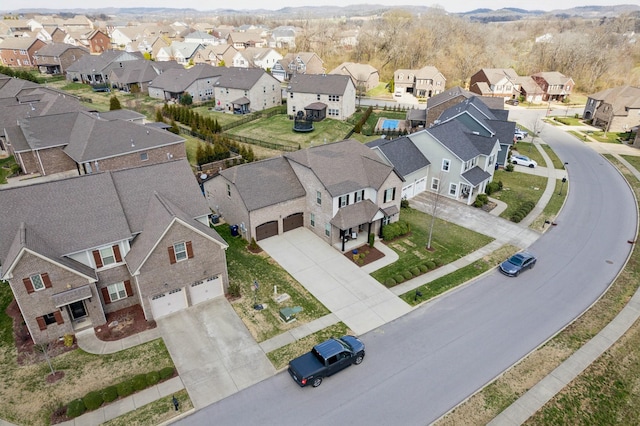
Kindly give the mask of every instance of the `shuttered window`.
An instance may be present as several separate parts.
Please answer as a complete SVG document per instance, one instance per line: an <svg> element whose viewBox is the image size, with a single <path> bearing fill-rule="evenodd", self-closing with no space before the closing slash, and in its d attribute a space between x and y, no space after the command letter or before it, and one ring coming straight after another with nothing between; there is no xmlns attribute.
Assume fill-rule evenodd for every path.
<svg viewBox="0 0 640 426"><path fill-rule="evenodd" d="M168 250L171 264L188 259L194 257L192 245L191 240L186 242L182 242L176 243L172 246L168 247Z"/></svg>
<svg viewBox="0 0 640 426"><path fill-rule="evenodd" d="M28 294L47 288L51 288L52 284L50 279L48 273L41 274L35 274L27 278L23 278L23 282Z"/></svg>

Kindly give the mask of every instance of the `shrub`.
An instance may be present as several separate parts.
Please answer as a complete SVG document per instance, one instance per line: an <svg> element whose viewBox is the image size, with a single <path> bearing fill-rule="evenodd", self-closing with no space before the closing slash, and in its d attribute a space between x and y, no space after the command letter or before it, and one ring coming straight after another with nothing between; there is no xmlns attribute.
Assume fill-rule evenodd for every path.
<svg viewBox="0 0 640 426"><path fill-rule="evenodd" d="M481 200L477 198L474 202L474 207L479 208L483 207L486 204Z"/></svg>
<svg viewBox="0 0 640 426"><path fill-rule="evenodd" d="M117 399L118 397L118 392L116 386L109 386L101 390L103 402L111 402Z"/></svg>
<svg viewBox="0 0 640 426"><path fill-rule="evenodd" d="M241 297L241 287L239 283L237 282L233 282L228 284L228 292L230 296L234 298L237 298Z"/></svg>
<svg viewBox="0 0 640 426"><path fill-rule="evenodd" d="M83 414L86 410L86 408L82 399L77 399L70 402L67 407L67 411L66 413L68 417L73 418L77 417Z"/></svg>
<svg viewBox="0 0 640 426"><path fill-rule="evenodd" d="M101 392L93 391L86 394L82 400L87 410L91 411L95 410L101 406L104 403Z"/></svg>
<svg viewBox="0 0 640 426"><path fill-rule="evenodd" d="M120 383L116 385L118 396L122 398L131 395L134 391L131 381L127 380L125 381Z"/></svg>
<svg viewBox="0 0 640 426"><path fill-rule="evenodd" d="M255 239L256 238L252 238L250 243L249 245L249 249L252 251L256 251L260 248L259 247Z"/></svg>
<svg viewBox="0 0 640 426"><path fill-rule="evenodd" d="M436 264L435 262L431 260L432 261L427 261L425 264L426 267L430 270L436 269Z"/></svg>
<svg viewBox="0 0 640 426"><path fill-rule="evenodd" d="M404 197L401 201L401 208L409 208L409 201L405 198Z"/></svg>
<svg viewBox="0 0 640 426"><path fill-rule="evenodd" d="M73 345L74 341L74 335L70 334L65 334L63 338L63 343L65 347L70 347Z"/></svg>
<svg viewBox="0 0 640 426"><path fill-rule="evenodd" d="M159 371L160 379L160 380L164 380L171 377L174 373L174 368L172 367L165 367Z"/></svg>
<svg viewBox="0 0 640 426"><path fill-rule="evenodd" d="M375 234L371 233L368 236L368 242L370 247L372 248L374 247L375 239Z"/></svg>
<svg viewBox="0 0 640 426"><path fill-rule="evenodd" d="M421 273L420 268L416 266L417 267L413 267L409 270L413 276L419 276Z"/></svg>
<svg viewBox="0 0 640 426"><path fill-rule="evenodd" d="M440 267L445 263L440 259L435 259L435 263L436 267Z"/></svg>
<svg viewBox="0 0 640 426"><path fill-rule="evenodd" d="M522 220L522 216L517 213L516 213L511 216L511 221L517 223L518 223Z"/></svg>
<svg viewBox="0 0 640 426"><path fill-rule="evenodd" d="M135 376L134 376L132 380L133 389L136 391L140 391L146 388L147 386L146 374L139 374Z"/></svg>
<svg viewBox="0 0 640 426"><path fill-rule="evenodd" d="M514 165L511 163L509 163L505 168L506 171L509 172L513 172L514 170Z"/></svg>
<svg viewBox="0 0 640 426"><path fill-rule="evenodd" d="M422 264L418 266L419 269L421 273L425 273L428 272L429 268L426 265Z"/></svg>
<svg viewBox="0 0 640 426"><path fill-rule="evenodd" d="M408 222L400 220L399 221L385 225L382 230L384 240L391 240L398 237L405 235L409 233L410 229Z"/></svg>
<svg viewBox="0 0 640 426"><path fill-rule="evenodd" d="M478 194L478 198L482 195L488 196L489 195L498 191L502 188L499 182L491 181L487 186L485 191L487 195L483 194Z"/></svg>
<svg viewBox="0 0 640 426"><path fill-rule="evenodd" d="M393 278L396 282L397 283L399 284L405 281L405 279L403 275L401 274L395 274Z"/></svg>
<svg viewBox="0 0 640 426"><path fill-rule="evenodd" d="M478 201L478 200L484 204L486 204L488 201L488 195L486 194L478 194L476 201Z"/></svg>
<svg viewBox="0 0 640 426"><path fill-rule="evenodd" d="M392 278L388 278L384 283L386 287L392 287L396 285L397 284L395 280Z"/></svg>
<svg viewBox="0 0 640 426"><path fill-rule="evenodd" d="M147 386L152 386L158 383L160 379L160 375L158 371L155 371L147 373L146 378Z"/></svg>
<svg viewBox="0 0 640 426"><path fill-rule="evenodd" d="M409 280L413 278L413 274L409 271L403 271L402 273L403 277L407 280Z"/></svg>

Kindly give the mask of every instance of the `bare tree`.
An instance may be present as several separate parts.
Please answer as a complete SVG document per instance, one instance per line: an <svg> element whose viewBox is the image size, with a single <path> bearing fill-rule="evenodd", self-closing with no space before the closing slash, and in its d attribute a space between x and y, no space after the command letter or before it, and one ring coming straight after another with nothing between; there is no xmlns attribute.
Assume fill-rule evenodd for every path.
<svg viewBox="0 0 640 426"><path fill-rule="evenodd" d="M429 235L427 244L426 249L431 251L432 236L436 218L437 218L438 209L443 195L443 186L442 184L443 172L441 171L436 179L438 179L437 187L434 189L433 181L431 184L431 190L429 191L431 220L429 228Z"/></svg>

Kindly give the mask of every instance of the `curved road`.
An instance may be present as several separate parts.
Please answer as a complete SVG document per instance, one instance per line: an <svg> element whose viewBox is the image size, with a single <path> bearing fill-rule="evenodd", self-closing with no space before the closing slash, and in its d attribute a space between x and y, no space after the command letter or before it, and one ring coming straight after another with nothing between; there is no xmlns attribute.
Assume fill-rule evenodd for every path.
<svg viewBox="0 0 640 426"><path fill-rule="evenodd" d="M299 388L285 372L229 397L181 420L179 424L198 425L276 424L281 425L313 424L424 425L434 421L551 337L585 310L603 293L624 264L631 247L626 241L635 237L637 216L634 198L624 180L609 163L576 139L550 126L544 126L541 136L568 165L571 192L556 225L529 248L538 256L537 267L514 279L494 272L470 285L458 289L362 337L368 347L365 362L328 379L318 388Z"/></svg>

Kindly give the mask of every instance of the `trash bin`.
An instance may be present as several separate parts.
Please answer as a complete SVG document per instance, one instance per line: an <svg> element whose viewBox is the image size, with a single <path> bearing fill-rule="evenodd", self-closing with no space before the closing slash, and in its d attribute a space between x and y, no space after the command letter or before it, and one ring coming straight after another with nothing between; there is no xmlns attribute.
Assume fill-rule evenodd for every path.
<svg viewBox="0 0 640 426"><path fill-rule="evenodd" d="M218 224L219 222L220 216L218 214L215 214L211 215L211 220L213 224Z"/></svg>
<svg viewBox="0 0 640 426"><path fill-rule="evenodd" d="M238 225L231 225L230 228L231 236L235 236L234 237L239 235L238 229L239 229Z"/></svg>

